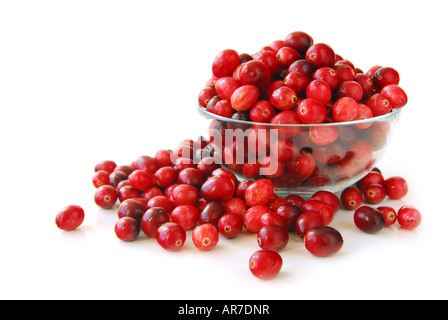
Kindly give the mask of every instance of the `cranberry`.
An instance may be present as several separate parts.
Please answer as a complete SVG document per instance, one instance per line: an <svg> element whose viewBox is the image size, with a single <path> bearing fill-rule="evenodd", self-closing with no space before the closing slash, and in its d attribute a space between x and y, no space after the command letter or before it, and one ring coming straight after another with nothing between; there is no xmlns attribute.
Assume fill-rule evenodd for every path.
<svg viewBox="0 0 448 320"><path fill-rule="evenodd" d="M288 110L293 108L296 104L298 100L298 98L294 90L287 86L283 86L273 91L272 95L270 97L270 101L272 105L276 108L280 110Z"/></svg>
<svg viewBox="0 0 448 320"><path fill-rule="evenodd" d="M303 203L305 201L302 196L296 195L291 194L286 197L285 200L289 203L296 206L296 207L300 207L301 203Z"/></svg>
<svg viewBox="0 0 448 320"><path fill-rule="evenodd" d="M228 77L224 77L217 80L215 84L215 90L219 97L225 100L230 100L231 96L236 89L239 88L242 84L240 80L230 76Z"/></svg>
<svg viewBox="0 0 448 320"><path fill-rule="evenodd" d="M377 208L381 213L385 222L385 226L389 226L394 224L396 222L397 218L397 214L395 210L392 207L388 206L379 206L381 207L377 207Z"/></svg>
<svg viewBox="0 0 448 320"><path fill-rule="evenodd" d="M132 187L140 191L144 191L150 188L153 184L154 183L153 178L149 173L143 170L139 169L135 170L130 174L128 178L130 182Z"/></svg>
<svg viewBox="0 0 448 320"><path fill-rule="evenodd" d="M173 251L171 252L179 251L183 246L185 242L186 238L186 233L183 227L175 223L171 222L168 222L163 224L157 229L156 238L157 241L161 247L168 251Z"/></svg>
<svg viewBox="0 0 448 320"><path fill-rule="evenodd" d="M285 41L283 40L274 40L269 46L274 52L275 54L280 48L285 46Z"/></svg>
<svg viewBox="0 0 448 320"><path fill-rule="evenodd" d="M315 227L320 226L324 226L324 221L322 215L317 211L311 210L307 210L302 213L299 216L296 220L295 225L295 230L299 237L303 239L307 231Z"/></svg>
<svg viewBox="0 0 448 320"><path fill-rule="evenodd" d="M250 208L244 213L243 218L243 226L248 232L252 233L256 233L260 230L261 226L261 217L266 213L271 212L271 211L267 206L263 205L257 205Z"/></svg>
<svg viewBox="0 0 448 320"><path fill-rule="evenodd" d="M271 77L271 73L267 65L261 61L257 60L253 60L245 63L241 68L239 75L241 81L243 85L253 85L261 89L267 88L270 83Z"/></svg>
<svg viewBox="0 0 448 320"><path fill-rule="evenodd" d="M109 209L113 207L117 200L118 196L117 192L115 188L109 185L104 185L98 188L97 187L94 197L95 203L99 206L104 209Z"/></svg>
<svg viewBox="0 0 448 320"><path fill-rule="evenodd" d="M289 176L293 179L297 181L302 181L308 178L314 171L316 167L315 159L313 157L311 153L305 151L301 151L299 155L295 160L287 162L286 169Z"/></svg>
<svg viewBox="0 0 448 320"><path fill-rule="evenodd" d="M329 204L332 209L335 214L339 209L340 209L341 205L339 198L333 193L329 191L322 190L316 192L311 196L310 200L317 200Z"/></svg>
<svg viewBox="0 0 448 320"><path fill-rule="evenodd" d="M286 230L288 230L288 223L285 218L285 217L280 215L275 212L266 212L261 216L260 221L260 225L261 227L269 225L277 225L285 229ZM278 208L274 209L277 210Z"/></svg>
<svg viewBox="0 0 448 320"><path fill-rule="evenodd" d="M336 97L339 98L345 97L349 97L353 99L357 102L360 102L363 97L364 94L362 86L357 82L355 81L342 81L338 86L336 90Z"/></svg>
<svg viewBox="0 0 448 320"><path fill-rule="evenodd" d="M158 207L154 207L147 210L144 214L141 220L141 228L144 233L149 237L155 238L157 234L157 229L163 224L170 221L170 217L168 213L162 208Z"/></svg>
<svg viewBox="0 0 448 320"><path fill-rule="evenodd" d="M131 199L140 197L140 191L137 190L130 185L126 185L116 189L118 190L117 194L120 202L123 202L128 199Z"/></svg>
<svg viewBox="0 0 448 320"><path fill-rule="evenodd" d="M301 59L294 62L289 66L287 70L287 75L291 72L298 72L303 74L309 78L311 78L312 75L314 71L314 69L313 65L304 59Z"/></svg>
<svg viewBox="0 0 448 320"><path fill-rule="evenodd" d="M393 108L400 108L406 105L407 101L408 100L407 95L404 90L397 85L391 84L382 88L380 93L386 96Z"/></svg>
<svg viewBox="0 0 448 320"><path fill-rule="evenodd" d="M358 105L358 116L356 119L356 120L360 120L369 119L373 117L373 114L371 108L364 104L360 103ZM372 122L362 122L364 123L359 123L355 124L355 127L359 129L365 129L369 128L372 124Z"/></svg>
<svg viewBox="0 0 448 320"><path fill-rule="evenodd" d="M110 185L116 188L120 182L124 181L128 179L128 174L127 174L122 171L113 171L109 176Z"/></svg>
<svg viewBox="0 0 448 320"><path fill-rule="evenodd" d="M412 206L406 205L400 208L397 213L397 220L401 227L405 229L411 230L416 228L421 224L422 218L421 214L418 209Z"/></svg>
<svg viewBox="0 0 448 320"><path fill-rule="evenodd" d="M284 85L290 88L295 92L297 96L304 96L306 93L307 86L308 86L311 80L305 75L299 72L295 71L291 72L289 72L284 79Z"/></svg>
<svg viewBox="0 0 448 320"><path fill-rule="evenodd" d="M152 198L156 196L162 196L164 195L161 189L157 187L152 187L148 189L143 193L142 197L146 199L146 200L150 200Z"/></svg>
<svg viewBox="0 0 448 320"><path fill-rule="evenodd" d="M290 161L297 157L299 154L300 150L298 146L290 139L279 139L275 141L274 142L271 148L271 150L272 154L280 161Z"/></svg>
<svg viewBox="0 0 448 320"><path fill-rule="evenodd" d="M162 167L160 168L155 172L154 179L155 182L159 187L164 188L170 185L176 181L177 177L177 172L174 168L170 166L165 166L167 167Z"/></svg>
<svg viewBox="0 0 448 320"><path fill-rule="evenodd" d="M117 211L119 219L126 216L134 218L139 224L141 220L143 215L146 211L146 205L139 201L135 199L128 199L120 203L120 204Z"/></svg>
<svg viewBox="0 0 448 320"><path fill-rule="evenodd" d="M231 118L235 111L232 106L230 100L221 100L216 103L214 108L212 112L217 115L220 116L228 118Z"/></svg>
<svg viewBox="0 0 448 320"><path fill-rule="evenodd" d="M362 206L355 210L354 217L354 222L357 227L361 230L367 233L373 234L378 232L384 227L385 223L383 216L379 210L368 206Z"/></svg>
<svg viewBox="0 0 448 320"><path fill-rule="evenodd" d="M262 227L259 231L257 235L257 242L261 249L279 251L286 247L289 240L289 235L287 230L277 225L268 225Z"/></svg>
<svg viewBox="0 0 448 320"><path fill-rule="evenodd" d="M278 63L281 68L286 68L292 63L295 61L300 59L300 55L294 48L285 46L286 47L283 47L278 50L276 55Z"/></svg>
<svg viewBox="0 0 448 320"><path fill-rule="evenodd" d="M384 181L384 179L383 175L379 172L375 171L370 171L367 175L357 182L356 186L358 187L360 191L364 192L367 187L371 185L377 184L378 185L382 185Z"/></svg>
<svg viewBox="0 0 448 320"><path fill-rule="evenodd" d="M390 112L392 108L392 105L385 94L377 93L373 95L366 101L366 104L372 111L373 116L375 117L380 116L386 114Z"/></svg>
<svg viewBox="0 0 448 320"><path fill-rule="evenodd" d="M373 92L373 82L372 77L368 76L367 74L359 73L355 75L355 79L354 80L360 84L362 88L363 92L363 97L367 97L369 95Z"/></svg>
<svg viewBox="0 0 448 320"><path fill-rule="evenodd" d="M205 223L195 227L192 233L192 239L194 244L199 250L203 251L207 251L213 249L217 244L219 240L219 234L217 229L214 225L209 223Z"/></svg>
<svg viewBox="0 0 448 320"><path fill-rule="evenodd" d="M374 85L380 89L384 88L386 86L391 84L398 85L400 80L400 78L399 74L395 69L388 67L382 67L375 72L373 76L373 81Z"/></svg>
<svg viewBox="0 0 448 320"><path fill-rule="evenodd" d="M287 35L285 39L284 44L286 46L291 47L298 51L301 54L305 54L308 49L313 43L313 41L312 37L304 32L300 31L294 31Z"/></svg>
<svg viewBox="0 0 448 320"><path fill-rule="evenodd" d="M201 90L198 96L198 101L199 105L205 108L206 108L209 101L216 95L216 91L214 87L215 86L207 86Z"/></svg>
<svg viewBox="0 0 448 320"><path fill-rule="evenodd" d="M96 171L92 179L92 181L93 185L97 188L103 185L110 185L110 181L109 177L110 173L104 170L100 170Z"/></svg>
<svg viewBox="0 0 448 320"><path fill-rule="evenodd" d="M364 192L364 196L365 200L369 203L373 203L373 204L382 202L386 197L386 191L384 187L382 185L378 184L373 184L366 187Z"/></svg>
<svg viewBox="0 0 448 320"><path fill-rule="evenodd" d="M217 201L209 201L199 214L199 216L198 220L199 224L207 223L211 223L216 226L217 226L219 220L223 215L225 213L225 209L223 204L221 202Z"/></svg>
<svg viewBox="0 0 448 320"><path fill-rule="evenodd" d="M332 91L333 90L336 89L337 85L338 85L339 81L338 75L334 69L329 67L322 67L318 69L313 73L312 78L314 80L321 80L325 81L330 87Z"/></svg>
<svg viewBox="0 0 448 320"><path fill-rule="evenodd" d="M251 121L256 122L265 123L269 123L274 116L275 114L275 110L271 103L269 101L265 100L261 100L257 102L251 107L251 108L249 113Z"/></svg>
<svg viewBox="0 0 448 320"><path fill-rule="evenodd" d="M256 277L263 280L268 280L272 279L276 277L280 271L283 263L281 256L275 251L269 250L259 250L253 254L250 258L249 263L249 268L252 274Z"/></svg>
<svg viewBox="0 0 448 320"><path fill-rule="evenodd" d="M238 53L234 50L230 49L227 49L220 52L215 58L212 65L212 69L213 75L219 78L232 75L233 71L240 63L240 57Z"/></svg>
<svg viewBox="0 0 448 320"><path fill-rule="evenodd" d="M159 167L156 160L152 157L145 155L144 155L137 158L134 163L134 170L141 170L145 171L151 175L152 175L156 172Z"/></svg>
<svg viewBox="0 0 448 320"><path fill-rule="evenodd" d="M347 187L349 188L344 189L342 193L341 194L341 203L346 209L353 210L358 208L362 205L363 201L363 196L360 190L355 187Z"/></svg>
<svg viewBox="0 0 448 320"><path fill-rule="evenodd" d="M167 166L173 166L173 164L171 158L171 151L167 150L160 150L156 152L154 158L156 161L159 167L159 168Z"/></svg>
<svg viewBox="0 0 448 320"><path fill-rule="evenodd" d="M338 128L335 126L331 125L327 125L325 126L314 126L310 127L309 135L311 142L312 142L316 145L320 146L324 146L332 144L338 138L339 132Z"/></svg>
<svg viewBox="0 0 448 320"><path fill-rule="evenodd" d="M131 174L134 169L131 166L127 165L118 165L120 166L116 166L114 170L113 171L113 172L120 171L124 173L125 173L126 176L130 176L128 175Z"/></svg>
<svg viewBox="0 0 448 320"><path fill-rule="evenodd" d="M230 200L233 196L235 192L235 184L231 177L227 175L215 175L217 176L212 176L207 179L204 183L201 188L200 193L205 199L210 200L216 200L223 201Z"/></svg>
<svg viewBox="0 0 448 320"><path fill-rule="evenodd" d="M260 91L257 86L253 85L243 85L234 91L230 99L232 108L238 111L244 111L248 110L255 104L258 99L260 95Z"/></svg>
<svg viewBox="0 0 448 320"><path fill-rule="evenodd" d="M115 162L111 160L103 160L96 164L94 169L95 171L96 172L102 170L103 170L109 173L109 174L112 173L116 166L117 166Z"/></svg>
<svg viewBox="0 0 448 320"><path fill-rule="evenodd" d="M334 213L332 207L328 204L322 201L318 200L308 200L303 202L300 206L300 210L302 211L306 211L311 210L319 212L322 216L324 224L325 225L327 225L333 221L334 217Z"/></svg>
<svg viewBox="0 0 448 320"><path fill-rule="evenodd" d="M358 115L359 109L358 103L353 99L349 97L342 97L335 102L332 107L332 117L335 122L339 122L352 121L356 119Z"/></svg>
<svg viewBox="0 0 448 320"><path fill-rule="evenodd" d="M198 221L199 213L198 209L194 206L190 205L177 205L172 211L170 215L170 217L171 221L176 223L180 225L186 230L192 229L197 223Z"/></svg>
<svg viewBox="0 0 448 320"><path fill-rule="evenodd" d="M383 181L383 187L385 188L387 196L391 198L392 199L400 199L404 197L408 192L408 186L406 180L403 178L398 176L394 176L387 179Z"/></svg>
<svg viewBox="0 0 448 320"><path fill-rule="evenodd" d="M245 201L239 198L235 197L223 203L225 212L228 213L232 213L239 214L241 217L247 209L248 207Z"/></svg>
<svg viewBox="0 0 448 320"><path fill-rule="evenodd" d="M350 65L342 64L337 64L333 66L333 68L338 75L339 83L341 83L347 81L353 81L355 78L355 74L354 69L349 66Z"/></svg>
<svg viewBox="0 0 448 320"><path fill-rule="evenodd" d="M264 205L271 199L274 194L274 185L272 181L268 179L263 178L255 181L246 189L245 194L245 200L248 206L252 207L256 205Z"/></svg>
<svg viewBox="0 0 448 320"><path fill-rule="evenodd" d="M165 196L155 196L148 201L147 206L148 210L150 208L159 207L163 209L168 213L171 213L173 206L172 202Z"/></svg>
<svg viewBox="0 0 448 320"><path fill-rule="evenodd" d="M285 169L285 163L281 161L278 161L278 159L275 159L273 155L269 155L271 156L264 156L259 160L261 174L270 179L274 179L279 177L284 173Z"/></svg>
<svg viewBox="0 0 448 320"><path fill-rule="evenodd" d="M85 215L83 210L80 206L76 205L68 205L61 210L56 216L55 222L58 228L66 231L70 231L75 229L79 227L83 223Z"/></svg>
<svg viewBox="0 0 448 320"><path fill-rule="evenodd" d="M243 220L241 215L233 213L226 213L219 218L217 227L218 227L219 232L226 238L233 238L237 236L241 231L243 226Z"/></svg>
<svg viewBox="0 0 448 320"><path fill-rule="evenodd" d="M325 81L323 80L318 79L310 82L306 90L306 97L320 102L321 103L325 106L331 101L332 93L330 85Z"/></svg>
<svg viewBox="0 0 448 320"><path fill-rule="evenodd" d="M318 226L308 230L303 238L306 249L315 256L324 257L334 254L341 250L343 244L343 240L342 236L339 231L331 227L327 226Z"/></svg>
<svg viewBox="0 0 448 320"><path fill-rule="evenodd" d="M297 109L297 114L301 122L307 124L314 124L323 123L327 116L327 110L324 104L318 101L313 99L308 98L301 101Z"/></svg>
<svg viewBox="0 0 448 320"><path fill-rule="evenodd" d="M187 168L196 168L196 165L192 159L186 158L179 158L175 160L174 164L174 168L178 173L183 170Z"/></svg>
<svg viewBox="0 0 448 320"><path fill-rule="evenodd" d="M193 186L185 184L178 184L173 190L172 195L172 199L174 206L185 205L196 205L199 199L199 193L198 189Z"/></svg>
<svg viewBox="0 0 448 320"><path fill-rule="evenodd" d="M203 178L204 179L210 175L215 169L219 168L219 166L216 162L214 158L210 157L204 157L199 161L197 165L197 169L201 174Z"/></svg>
<svg viewBox="0 0 448 320"><path fill-rule="evenodd" d="M192 186L198 189L202 186L203 180L201 172L197 169L193 168L186 168L179 172L178 177L178 183L181 184L187 184Z"/></svg>
<svg viewBox="0 0 448 320"><path fill-rule="evenodd" d="M254 55L254 60L258 60L264 63L268 68L270 72L271 76L277 74L279 71L279 64L276 55L273 51L269 50L261 50Z"/></svg>
<svg viewBox="0 0 448 320"><path fill-rule="evenodd" d="M322 43L317 43L309 47L305 55L305 59L312 64L315 68L326 67L330 67L334 65L335 61L335 54L332 48L326 44Z"/></svg>
<svg viewBox="0 0 448 320"><path fill-rule="evenodd" d="M275 212L277 214L284 219L287 225L287 230L290 231L294 230L295 224L297 219L301 213L301 210L297 207L289 203L288 204L284 204L278 207Z"/></svg>
<svg viewBox="0 0 448 320"><path fill-rule="evenodd" d="M140 230L140 226L137 220L131 217L127 216L123 217L122 217L116 222L114 230L116 235L120 240L129 242L130 241L134 241L138 237Z"/></svg>
<svg viewBox="0 0 448 320"><path fill-rule="evenodd" d="M302 122L296 112L291 110L285 110L287 111L282 111L276 114L271 120L271 124L301 124ZM295 136L299 131L300 133L301 128L297 126L273 126L270 131L277 130L277 137L288 138Z"/></svg>

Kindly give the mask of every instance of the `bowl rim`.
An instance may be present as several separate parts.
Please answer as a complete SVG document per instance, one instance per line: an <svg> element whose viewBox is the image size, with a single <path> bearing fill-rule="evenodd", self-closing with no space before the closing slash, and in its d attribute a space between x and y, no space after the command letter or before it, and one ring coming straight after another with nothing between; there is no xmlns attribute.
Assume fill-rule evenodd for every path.
<svg viewBox="0 0 448 320"><path fill-rule="evenodd" d="M356 120L344 122L319 123L317 124L282 124L266 123L247 121L234 119L221 116L210 112L198 104L197 106L198 112L207 117L221 121L230 122L238 124L242 124L262 126L283 127L303 127L326 126L347 126L365 123L373 122L377 122L391 119L395 117L398 117L401 112L402 108L392 109L389 113L379 116L360 120Z"/></svg>

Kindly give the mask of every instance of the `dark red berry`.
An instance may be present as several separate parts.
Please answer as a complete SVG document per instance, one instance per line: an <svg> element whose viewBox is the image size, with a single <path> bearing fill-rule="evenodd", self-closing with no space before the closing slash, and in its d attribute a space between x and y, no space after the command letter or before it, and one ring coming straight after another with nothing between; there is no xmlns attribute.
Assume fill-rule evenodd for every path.
<svg viewBox="0 0 448 320"><path fill-rule="evenodd" d="M377 208L381 213L383 217L385 222L385 226L389 226L392 225L396 222L397 218L397 214L395 210L392 207L388 206L379 206L381 207L377 207Z"/></svg>
<svg viewBox="0 0 448 320"><path fill-rule="evenodd" d="M300 214L295 223L295 230L299 237L303 239L307 231L318 226L324 226L324 221L321 214L319 212L312 210L307 210Z"/></svg>
<svg viewBox="0 0 448 320"><path fill-rule="evenodd" d="M114 230L116 235L120 240L129 242L130 241L134 241L138 236L140 231L140 227L138 221L131 217L127 216L123 217L122 217L116 222Z"/></svg>
<svg viewBox="0 0 448 320"><path fill-rule="evenodd" d="M126 216L134 218L139 224L143 216L147 209L146 208L146 201L145 204L144 204L138 200L134 199L128 199L122 202L121 202L118 208L118 216L119 218L126 217Z"/></svg>
<svg viewBox="0 0 448 320"><path fill-rule="evenodd" d="M155 238L157 234L157 229L163 224L170 221L170 217L167 212L163 209L159 207L155 207L147 210L144 214L141 220L141 228L144 233L149 237Z"/></svg>
<svg viewBox="0 0 448 320"><path fill-rule="evenodd" d="M279 251L284 248L287 244L289 240L289 236L288 231L284 228L280 226L276 225L269 225L261 227L259 231L257 237L257 242L261 249Z"/></svg>
<svg viewBox="0 0 448 320"><path fill-rule="evenodd" d="M343 239L341 234L335 229L331 227L327 226L318 226L307 231L303 239L306 249L311 253L316 256L323 257L331 255L337 253L342 248L343 244Z"/></svg>
<svg viewBox="0 0 448 320"><path fill-rule="evenodd" d="M362 205L363 201L363 196L360 190L354 187L349 187L345 189L344 189L342 193L341 194L341 203L346 209L353 210L358 208Z"/></svg>
<svg viewBox="0 0 448 320"><path fill-rule="evenodd" d="M354 217L354 222L357 227L361 230L367 233L373 234L378 232L384 227L385 223L383 216L379 210L368 206L362 206L355 210Z"/></svg>

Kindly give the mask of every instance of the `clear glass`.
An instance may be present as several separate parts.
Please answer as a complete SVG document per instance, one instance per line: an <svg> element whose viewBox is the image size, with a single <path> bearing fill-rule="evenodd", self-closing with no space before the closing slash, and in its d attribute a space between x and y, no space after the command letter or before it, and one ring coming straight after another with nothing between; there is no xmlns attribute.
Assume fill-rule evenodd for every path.
<svg viewBox="0 0 448 320"><path fill-rule="evenodd" d="M226 118L213 114L198 105L198 111L203 118L209 120L208 137L210 145L205 148L214 159L224 167L232 171L240 180L267 178L274 182L276 193L281 196L292 194L298 194L302 196L309 196L320 190L327 190L336 193L357 182L373 169L385 152L400 114L400 109L396 109L385 115L369 119L338 123L292 125L288 124L281 125L277 124L257 123Z"/></svg>

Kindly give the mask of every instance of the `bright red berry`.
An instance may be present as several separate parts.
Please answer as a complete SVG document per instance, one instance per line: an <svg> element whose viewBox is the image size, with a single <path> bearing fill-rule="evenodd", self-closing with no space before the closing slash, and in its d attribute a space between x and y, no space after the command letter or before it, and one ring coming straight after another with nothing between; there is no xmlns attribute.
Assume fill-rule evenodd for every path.
<svg viewBox="0 0 448 320"><path fill-rule="evenodd" d="M70 231L75 229L81 225L84 220L85 215L83 210L80 206L76 205L69 205L62 209L57 215L55 221L57 227L61 229L66 231Z"/></svg>
<svg viewBox="0 0 448 320"><path fill-rule="evenodd" d="M277 276L281 269L283 261L280 255L276 251L268 250L259 250L252 255L249 260L249 268L253 275L258 278L264 280L268 280L272 279Z"/></svg>
<svg viewBox="0 0 448 320"><path fill-rule="evenodd" d="M205 223L197 226L193 230L192 235L192 239L194 244L199 250L203 251L207 251L213 249L217 244L219 240L219 234L217 229L214 225L209 223Z"/></svg>
<svg viewBox="0 0 448 320"><path fill-rule="evenodd" d="M397 213L397 220L401 227L402 227L409 230L417 228L421 223L422 219L422 216L418 209L412 206L407 205L400 208Z"/></svg>

